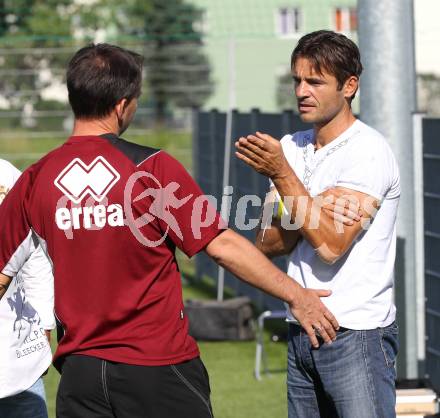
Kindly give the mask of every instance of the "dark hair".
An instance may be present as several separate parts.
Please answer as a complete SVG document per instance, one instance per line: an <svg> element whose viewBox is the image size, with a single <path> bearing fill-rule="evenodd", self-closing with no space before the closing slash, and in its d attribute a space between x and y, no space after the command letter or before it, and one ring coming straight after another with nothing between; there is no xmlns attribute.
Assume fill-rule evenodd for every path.
<svg viewBox="0 0 440 418"><path fill-rule="evenodd" d="M344 35L326 30L322 30L308 33L300 39L291 56L291 67L293 67L297 59L301 57L310 60L316 72L322 73L323 69L335 76L338 82L338 88L341 89L348 78L352 76L359 78L363 68L361 62L359 49L355 43Z"/></svg>
<svg viewBox="0 0 440 418"><path fill-rule="evenodd" d="M70 60L67 71L67 84L69 101L76 118L92 119L106 117L118 102L124 98L129 101L141 94L141 88L143 57L136 53L113 45L103 44L92 44L81 49Z"/></svg>

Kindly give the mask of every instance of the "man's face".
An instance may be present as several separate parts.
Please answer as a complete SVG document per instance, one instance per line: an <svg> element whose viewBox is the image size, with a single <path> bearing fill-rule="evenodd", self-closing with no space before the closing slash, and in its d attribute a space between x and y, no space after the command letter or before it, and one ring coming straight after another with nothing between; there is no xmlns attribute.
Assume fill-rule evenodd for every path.
<svg viewBox="0 0 440 418"><path fill-rule="evenodd" d="M322 125L327 123L343 110L344 106L348 106L345 96L345 92L344 88L338 90L338 83L336 77L322 69L322 73L317 72L307 58L299 57L295 62L292 69L292 73L295 85L295 93L298 103L298 109L302 120L307 123Z"/></svg>
<svg viewBox="0 0 440 418"><path fill-rule="evenodd" d="M137 109L137 98L134 98L125 106L121 120L120 129L119 135L121 135L128 127L132 121L134 116Z"/></svg>

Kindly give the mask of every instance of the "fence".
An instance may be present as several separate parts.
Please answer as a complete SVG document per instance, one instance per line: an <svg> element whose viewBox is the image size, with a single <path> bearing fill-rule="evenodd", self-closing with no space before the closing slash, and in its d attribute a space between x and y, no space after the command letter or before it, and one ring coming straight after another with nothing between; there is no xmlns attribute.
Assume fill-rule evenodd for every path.
<svg viewBox="0 0 440 418"><path fill-rule="evenodd" d="M232 155L230 162L230 179L229 183L233 188L233 193L231 197L223 194L222 186L225 137L226 115L215 110L210 112L195 112L193 126L193 167L195 178L206 194L214 196L218 202L230 198L231 208L229 220L234 221L238 214L236 210L238 198L245 195L257 195L264 203L264 197L268 190L269 184L267 179L257 173ZM272 114L262 113L255 109L248 113L233 112L232 135L232 141L240 137L258 131L268 132L275 137L280 138L285 134L298 130L307 129L305 124L292 111L286 111L280 114ZM247 294L259 308L282 309L282 302L236 279L229 273L225 271L225 285L238 294ZM199 278L205 275L217 278L218 274L218 267L209 257L202 253L196 257L196 273ZM245 222L248 223L250 219L259 219L261 207L248 205ZM255 232L251 230L238 231L247 238L253 241ZM275 263L285 271L285 257L275 258ZM229 222L233 230L237 222Z"/></svg>
<svg viewBox="0 0 440 418"><path fill-rule="evenodd" d="M418 163L423 165L424 179L419 180L423 187L424 227L421 221L418 233L424 234L425 259L425 268L420 275L425 281L414 298L424 298L423 286L426 290L426 301L418 306L416 314L421 324L421 339L426 338L426 345L415 341L405 344L406 326L403 313L405 308L402 281L406 279L401 264L405 239L399 238L397 244L396 279L396 303L398 307L401 345L399 369L405 371L405 365L401 363L406 357L405 352L421 348L419 355L419 373L421 377L426 375L439 390L440 388L440 219L440 183L437 176L440 171L440 119L423 118L420 125L423 148L423 160ZM223 195L222 187L225 140L226 114L215 111L194 113L193 134L193 163L195 176L205 193L213 196L220 202L229 196ZM308 128L295 113L287 111L279 114L267 114L254 110L249 113L233 112L232 141L257 130L269 133L275 137L280 138L287 133ZM235 210L238 198L246 194L256 194L263 201L268 188L268 180L231 155L229 184L233 187L230 216L232 222L237 214ZM281 302L249 286L226 273L225 284L237 294L247 294L259 308L282 309ZM218 278L218 267L204 253L196 258L196 273L199 278L205 275ZM261 207L247 207L247 220L259 217ZM278 266L285 270L286 259L282 256L274 261ZM240 230L241 234L252 241L256 232ZM416 250L423 252L423 247ZM231 227L237 223L230 222Z"/></svg>
<svg viewBox="0 0 440 418"><path fill-rule="evenodd" d="M440 255L440 184L438 177L440 170L440 119L423 119L423 154L424 176L424 225L425 247L425 292L426 298L425 302L426 324L426 370L429 377L437 388L440 388Z"/></svg>

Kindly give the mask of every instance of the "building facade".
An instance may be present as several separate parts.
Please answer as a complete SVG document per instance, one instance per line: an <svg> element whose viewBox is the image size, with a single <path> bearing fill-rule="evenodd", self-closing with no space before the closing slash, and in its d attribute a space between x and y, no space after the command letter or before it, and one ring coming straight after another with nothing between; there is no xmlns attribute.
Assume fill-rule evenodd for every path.
<svg viewBox="0 0 440 418"><path fill-rule="evenodd" d="M356 12L356 0L187 0L205 11L199 28L205 33L205 47L212 66L212 75L215 85L214 93L205 105L206 109L215 108L222 110L227 109L231 103L234 108L244 111L257 107L264 111L274 112L281 110L277 100L277 93L279 89L279 78L290 72L290 55L299 38L306 33L320 29L332 29L343 33L356 40L357 19ZM293 95L293 84L288 87Z"/></svg>

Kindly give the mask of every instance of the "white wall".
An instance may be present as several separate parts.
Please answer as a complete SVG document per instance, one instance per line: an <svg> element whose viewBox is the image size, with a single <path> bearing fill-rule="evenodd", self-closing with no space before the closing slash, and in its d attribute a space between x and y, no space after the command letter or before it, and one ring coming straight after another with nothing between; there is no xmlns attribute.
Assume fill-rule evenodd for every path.
<svg viewBox="0 0 440 418"><path fill-rule="evenodd" d="M417 73L434 73L440 76L440 0L414 0L415 24L416 65Z"/></svg>

